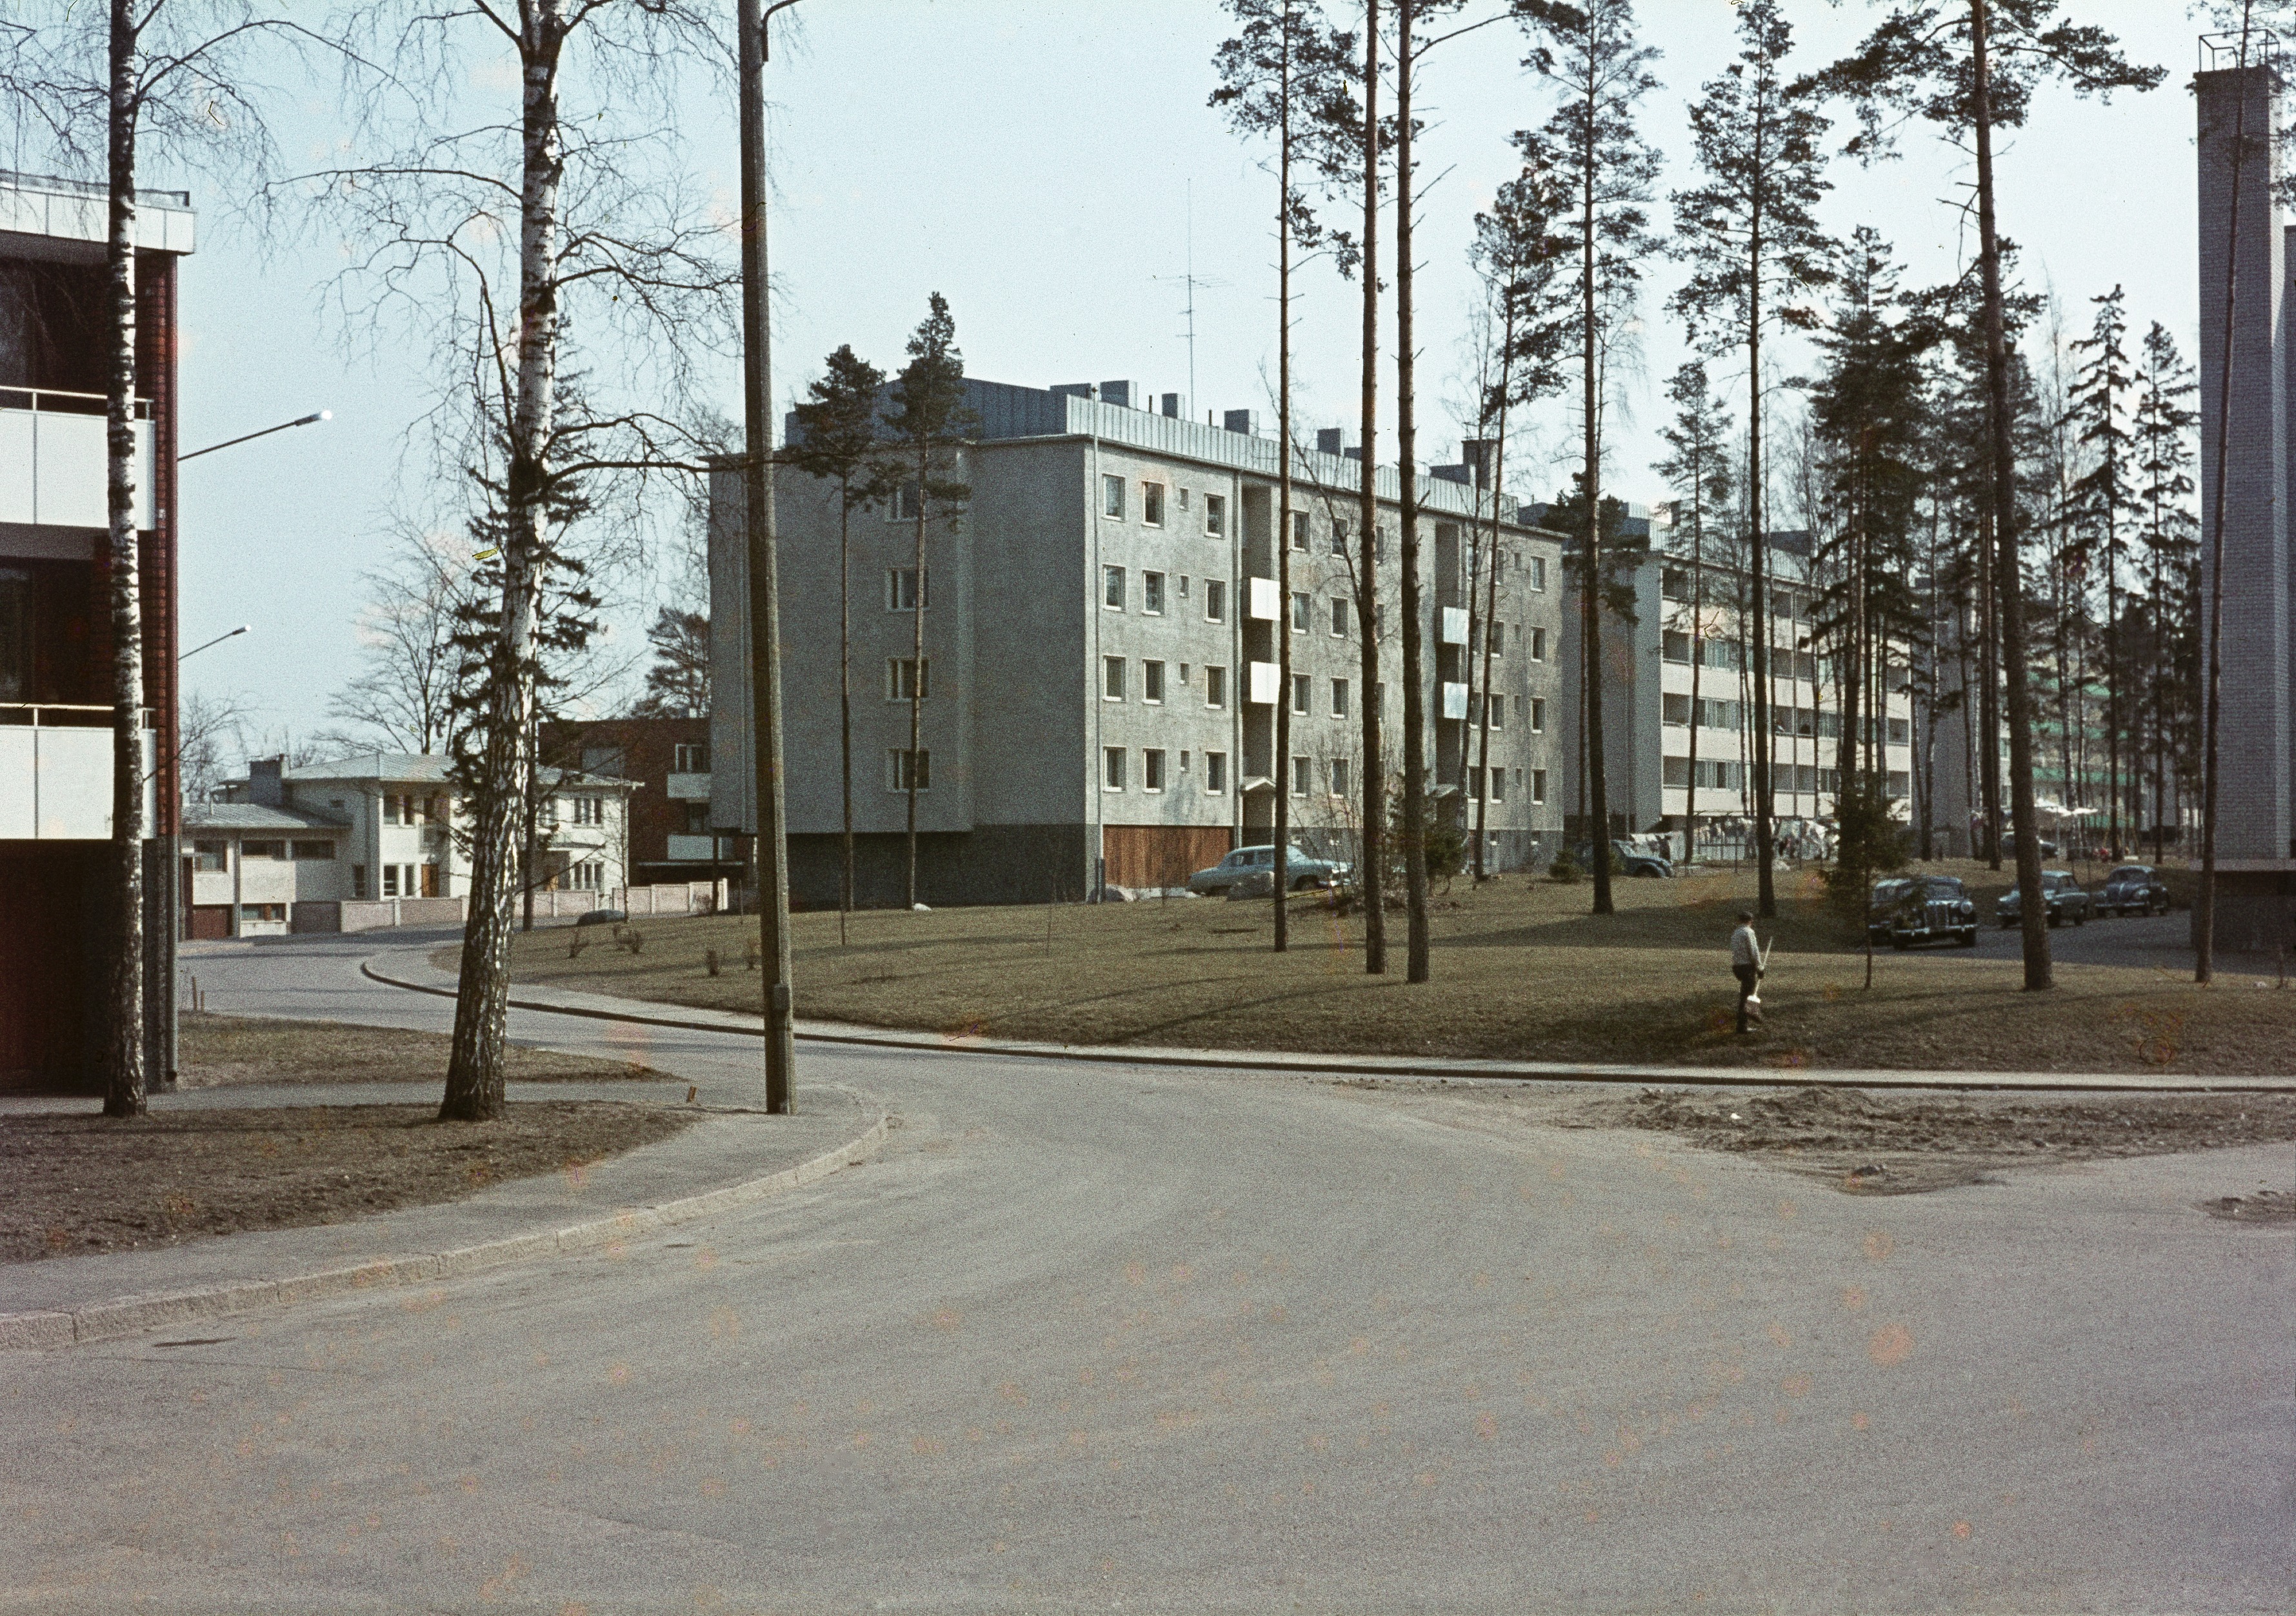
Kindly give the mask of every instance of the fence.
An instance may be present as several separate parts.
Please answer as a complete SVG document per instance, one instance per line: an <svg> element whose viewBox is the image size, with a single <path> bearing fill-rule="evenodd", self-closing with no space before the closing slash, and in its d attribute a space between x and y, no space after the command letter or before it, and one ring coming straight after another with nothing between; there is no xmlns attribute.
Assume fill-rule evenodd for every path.
<svg viewBox="0 0 2296 1616"><path fill-rule="evenodd" d="M600 907L615 907L632 916L666 917L714 915L726 908L727 891L724 882L689 882L637 886L598 891L537 890L533 894L536 918L570 919ZM461 925L464 921L465 898L456 897L299 901L291 906L290 930L299 933L347 933L393 927ZM523 894L514 912L523 915Z"/></svg>

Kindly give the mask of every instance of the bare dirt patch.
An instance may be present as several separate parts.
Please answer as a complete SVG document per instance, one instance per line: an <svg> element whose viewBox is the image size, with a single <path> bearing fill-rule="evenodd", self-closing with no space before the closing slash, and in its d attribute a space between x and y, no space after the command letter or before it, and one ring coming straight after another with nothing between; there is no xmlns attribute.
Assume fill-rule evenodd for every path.
<svg viewBox="0 0 2296 1616"><path fill-rule="evenodd" d="M1852 1194L1913 1194L1982 1180L1999 1169L2296 1141L2296 1094L2133 1095L1900 1095L1826 1086L1786 1089L1724 1093L1648 1089L1630 1097L1598 1100L1584 1107L1578 1125L1639 1128L1670 1133L1705 1148L1762 1155Z"/></svg>
<svg viewBox="0 0 2296 1616"><path fill-rule="evenodd" d="M676 1134L695 1119L693 1113L619 1102L551 1102L512 1103L502 1121L488 1123L439 1122L432 1105L244 1107L160 1111L133 1120L45 1112L0 1116L0 1261L177 1244L212 1235L340 1222L398 1208L457 1199L499 1182L581 1167Z"/></svg>
<svg viewBox="0 0 2296 1616"><path fill-rule="evenodd" d="M2217 1218L2235 1222L2275 1224L2296 1222L2296 1192L2266 1190L2244 1195L2221 1197L2201 1203L2202 1210Z"/></svg>
<svg viewBox="0 0 2296 1616"><path fill-rule="evenodd" d="M179 1073L183 1087L190 1088L253 1083L427 1082L443 1084L452 1039L437 1032L189 1012L180 1015ZM511 1045L505 1050L507 1079L516 1082L642 1080L675 1081L642 1066Z"/></svg>

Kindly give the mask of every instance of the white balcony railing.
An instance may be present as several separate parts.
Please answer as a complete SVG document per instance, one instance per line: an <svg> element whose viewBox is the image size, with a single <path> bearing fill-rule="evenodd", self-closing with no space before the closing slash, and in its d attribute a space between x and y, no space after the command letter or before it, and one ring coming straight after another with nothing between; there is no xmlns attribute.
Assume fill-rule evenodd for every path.
<svg viewBox="0 0 2296 1616"><path fill-rule="evenodd" d="M1445 644L1465 645L1468 635L1468 611L1464 608L1446 606L1439 609L1438 624L1439 642Z"/></svg>
<svg viewBox="0 0 2296 1616"><path fill-rule="evenodd" d="M1253 661L1247 664L1247 682L1246 699L1250 703L1259 705L1273 705L1277 700L1281 691L1281 670L1279 663Z"/></svg>
<svg viewBox="0 0 2296 1616"><path fill-rule="evenodd" d="M1275 579L1252 577L1246 579L1246 615L1250 620L1275 622L1281 617L1280 594Z"/></svg>
<svg viewBox="0 0 2296 1616"><path fill-rule="evenodd" d="M710 862L716 857L716 841L713 836L707 834L674 834L667 836L667 858L674 862Z"/></svg>
<svg viewBox="0 0 2296 1616"><path fill-rule="evenodd" d="M696 773L671 773L667 776L666 795L671 800L708 801L711 795L711 775L707 772Z"/></svg>
<svg viewBox="0 0 2296 1616"><path fill-rule="evenodd" d="M1440 686L1440 717L1445 720L1460 721L1467 718L1469 712L1469 687L1464 683L1443 682Z"/></svg>
<svg viewBox="0 0 2296 1616"><path fill-rule="evenodd" d="M0 388L0 521L102 529L109 524L107 424L101 396ZM140 418L135 423L137 439L137 527L147 530L153 526L153 439L151 421Z"/></svg>
<svg viewBox="0 0 2296 1616"><path fill-rule="evenodd" d="M42 717L85 717L110 710L99 708L29 707L9 704L0 707L0 840L109 840L112 833L113 735L109 726L45 723ZM156 825L155 739L152 730L143 731L144 815L147 827Z"/></svg>

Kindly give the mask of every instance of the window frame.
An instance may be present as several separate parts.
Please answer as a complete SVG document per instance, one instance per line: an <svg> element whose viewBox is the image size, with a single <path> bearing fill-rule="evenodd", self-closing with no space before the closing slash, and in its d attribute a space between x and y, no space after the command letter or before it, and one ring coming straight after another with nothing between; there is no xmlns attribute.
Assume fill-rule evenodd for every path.
<svg viewBox="0 0 2296 1616"><path fill-rule="evenodd" d="M1161 794L1167 790L1168 776L1166 765L1167 754L1164 748L1144 748L1143 752L1142 789L1145 792Z"/></svg>
<svg viewBox="0 0 2296 1616"><path fill-rule="evenodd" d="M1123 702L1128 698L1128 677L1126 669L1127 659L1121 656L1103 655L1103 701L1106 702Z"/></svg>
<svg viewBox="0 0 2296 1616"><path fill-rule="evenodd" d="M1201 670L1204 677L1204 705L1208 710L1226 710L1227 666L1221 664L1204 664Z"/></svg>
<svg viewBox="0 0 2296 1616"><path fill-rule="evenodd" d="M1143 495L1141 525L1159 529L1165 525L1164 517L1166 485L1162 482L1144 479L1141 484Z"/></svg>
<svg viewBox="0 0 2296 1616"><path fill-rule="evenodd" d="M1165 661L1160 659L1143 659L1143 702L1148 704L1163 705L1166 699Z"/></svg>
<svg viewBox="0 0 2296 1616"><path fill-rule="evenodd" d="M1126 480L1120 473L1103 473L1101 515L1103 519L1120 522L1126 521Z"/></svg>
<svg viewBox="0 0 2296 1616"><path fill-rule="evenodd" d="M1143 615L1165 615L1166 587L1166 574L1160 570L1144 570L1142 574L1143 590Z"/></svg>
<svg viewBox="0 0 2296 1616"><path fill-rule="evenodd" d="M931 749L921 747L913 751L908 747L888 748L888 791L906 795L911 788L905 773L913 771L915 776L914 790L920 794L931 791Z"/></svg>
<svg viewBox="0 0 2296 1616"><path fill-rule="evenodd" d="M930 587L929 568L922 575L917 568L888 568L886 577L886 611L899 612L913 612L919 610L930 610ZM910 590L922 595L905 601L902 597L905 579ZM921 592L917 581L922 576L922 581Z"/></svg>
<svg viewBox="0 0 2296 1616"><path fill-rule="evenodd" d="M1103 746L1103 754L1101 788L1103 792L1124 792L1127 789L1126 748Z"/></svg>

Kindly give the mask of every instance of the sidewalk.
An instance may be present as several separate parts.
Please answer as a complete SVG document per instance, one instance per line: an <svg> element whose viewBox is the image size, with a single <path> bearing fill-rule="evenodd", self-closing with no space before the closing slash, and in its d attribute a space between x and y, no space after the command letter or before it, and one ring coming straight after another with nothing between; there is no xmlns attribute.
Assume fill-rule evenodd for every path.
<svg viewBox="0 0 2296 1616"><path fill-rule="evenodd" d="M1830 1086L1876 1088L2140 1092L2296 1092L2296 1076L2223 1077L2169 1073L1970 1072L1881 1070L1594 1064L1124 1046L1070 1046L888 1029L800 1020L795 1024L798 1039L888 1050L965 1053L1128 1065L1268 1071L1316 1077L1343 1076L1454 1083L1568 1082L1587 1084L1767 1087ZM512 985L512 1006L657 1027L758 1037L763 1017L527 984ZM455 978L428 961L432 945L381 952L362 964L362 973L373 981L424 993L452 996Z"/></svg>
<svg viewBox="0 0 2296 1616"><path fill-rule="evenodd" d="M347 1223L226 1235L175 1246L0 1265L0 1349L55 1347L364 1290L410 1285L568 1252L613 1249L628 1237L760 1202L864 1160L882 1145L889 1120L880 1105L842 1086L802 1088L794 1117L715 1111L676 1136L587 1167L504 1184L465 1200L408 1208ZM367 1085L320 1088L266 1085L191 1090L153 1098L155 1109L270 1103L355 1103L409 1098L402 1085L380 1097ZM591 1085L520 1084L512 1097L565 1099Z"/></svg>

